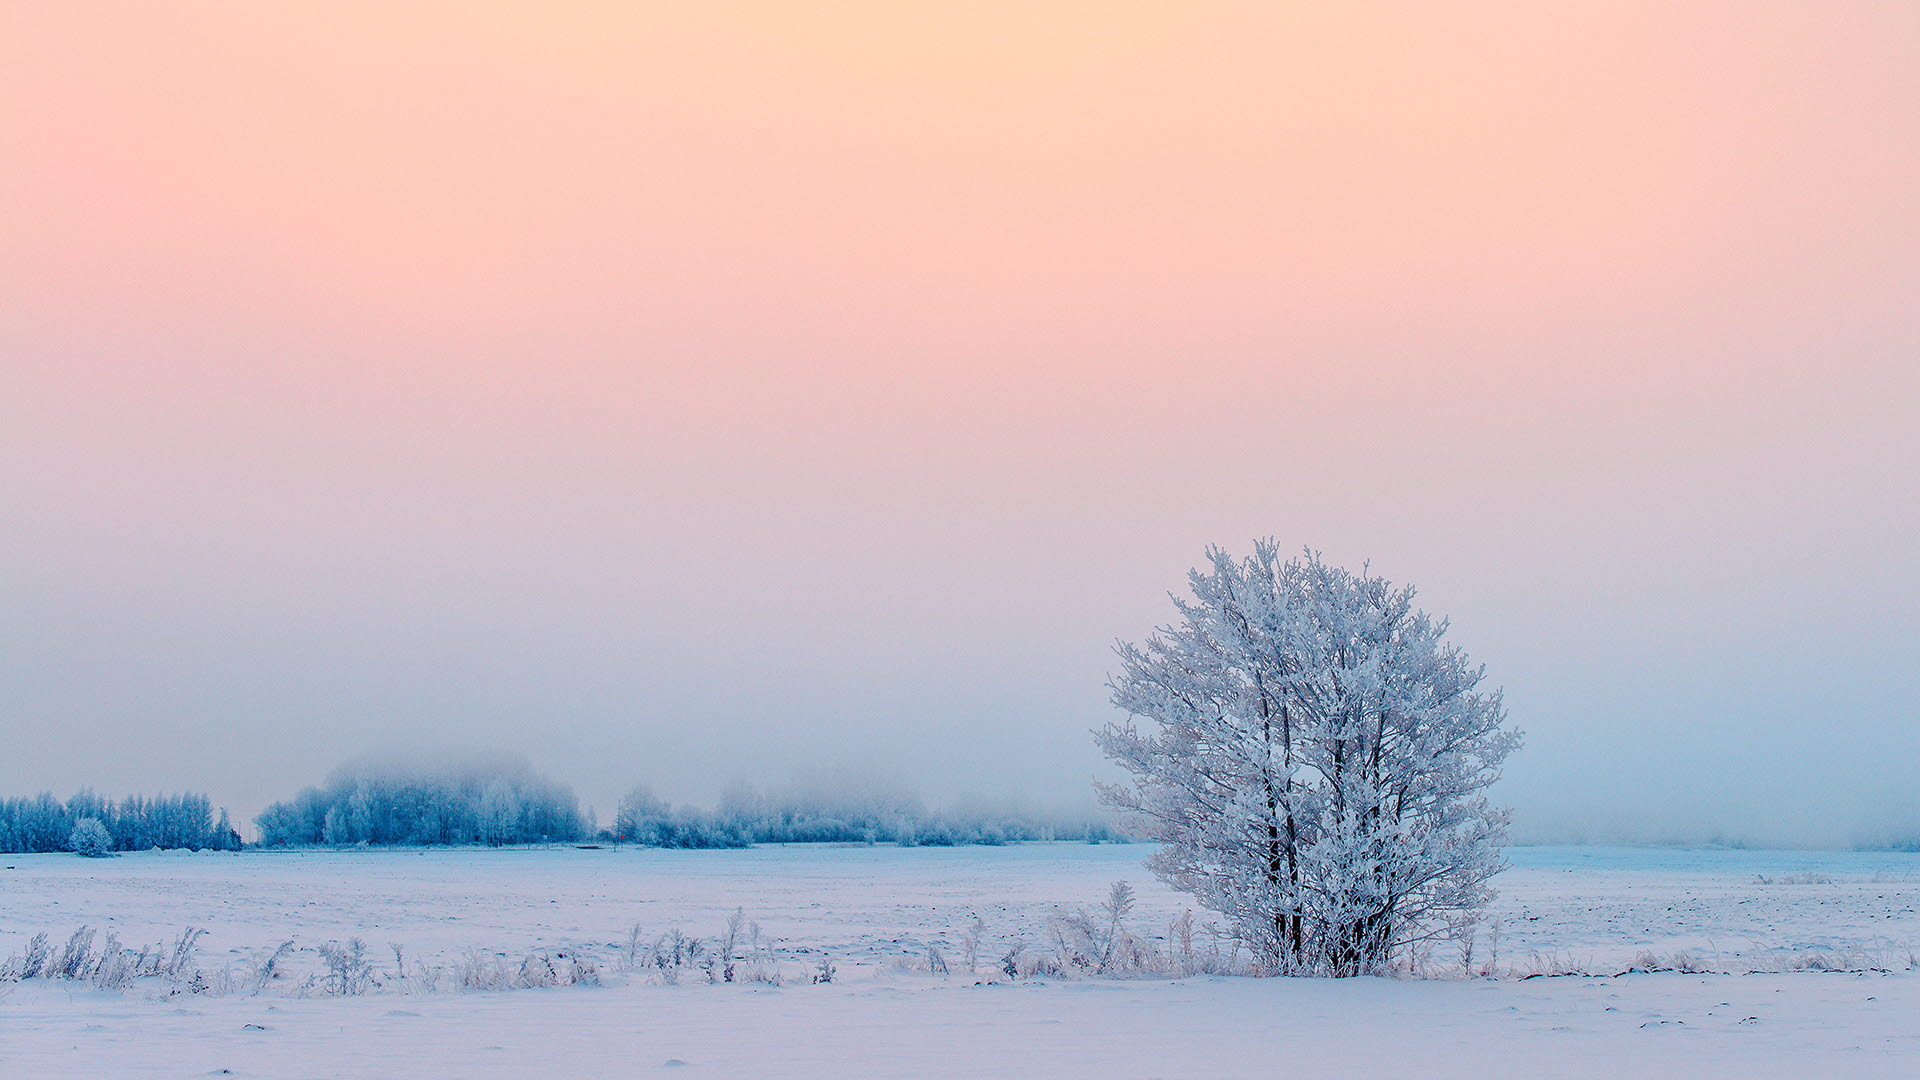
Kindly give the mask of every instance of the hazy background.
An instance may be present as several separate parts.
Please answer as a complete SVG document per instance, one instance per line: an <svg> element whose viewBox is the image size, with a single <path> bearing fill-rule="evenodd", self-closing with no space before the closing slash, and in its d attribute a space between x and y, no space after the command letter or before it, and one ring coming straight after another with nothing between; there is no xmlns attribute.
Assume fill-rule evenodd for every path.
<svg viewBox="0 0 1920 1080"><path fill-rule="evenodd" d="M899 772L937 801L966 792L1084 806L1114 639L1147 635L1205 546L1271 535L1414 584L1508 696L1529 741L1502 786L1523 838L1712 838L1832 844L1920 830L1920 355L1920 7L1909 3L1417 4L882 3L585 5L7 4L0 33L0 791L201 789L246 817L361 751L394 744L522 750L607 816L628 783L704 802L735 776L770 782L843 760Z"/></svg>

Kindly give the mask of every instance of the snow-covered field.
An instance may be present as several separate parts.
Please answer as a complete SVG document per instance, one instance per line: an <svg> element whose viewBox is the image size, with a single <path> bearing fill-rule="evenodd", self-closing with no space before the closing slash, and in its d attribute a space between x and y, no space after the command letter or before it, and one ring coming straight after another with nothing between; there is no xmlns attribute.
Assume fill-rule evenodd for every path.
<svg viewBox="0 0 1920 1080"><path fill-rule="evenodd" d="M0 960L23 951L37 931L60 943L83 923L138 946L204 927L197 960L220 993L172 993L157 979L117 993L62 979L0 983L0 1077L592 1077L684 1071L709 1076L1250 1076L1302 1070L1374 1076L1920 1075L1920 855L1547 848L1516 849L1474 959L1510 973L1505 979L1461 979L1459 950L1441 944L1426 961L1434 979L1274 980L1203 976L1125 980L995 979L997 960L1015 940L1044 948L1048 913L1061 905L1094 907L1119 878L1139 893L1128 926L1158 936L1188 906L1138 865L1149 848L1062 844L960 849L766 847L744 851L574 850L141 854L94 862L64 855L0 856ZM673 930L714 939L737 907L769 937L783 983L711 984L693 967L675 985L627 960L635 924L643 947ZM493 961L511 969L528 955L592 959L603 985L472 993L396 977L395 943L413 972ZM327 995L318 946L364 938L378 983L362 996ZM1763 974L1664 972L1606 977L1642 962L1646 953L1668 966ZM250 975L285 941L284 975L258 990ZM977 916L983 926L977 975L965 974L965 934ZM838 969L830 986L808 981L824 956ZM1521 973L1572 969L1597 976L1521 979ZM945 976L928 970L930 944L950 967Z"/></svg>

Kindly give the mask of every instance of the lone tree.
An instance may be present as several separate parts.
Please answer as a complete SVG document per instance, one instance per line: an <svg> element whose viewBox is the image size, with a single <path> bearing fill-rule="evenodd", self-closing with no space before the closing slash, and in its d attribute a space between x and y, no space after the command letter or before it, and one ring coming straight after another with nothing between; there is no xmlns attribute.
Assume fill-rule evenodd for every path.
<svg viewBox="0 0 1920 1080"><path fill-rule="evenodd" d="M1112 701L1130 716L1095 733L1102 750L1133 775L1133 786L1100 784L1105 802L1143 818L1162 848L1148 863L1164 880L1224 916L1269 973L1350 976L1382 971L1408 946L1473 921L1493 895L1486 882L1502 867L1499 849L1510 817L1481 795L1521 736L1506 728L1500 691L1480 691L1484 671L1442 640L1448 624L1413 608L1414 589L1328 565L1313 551L1284 563L1270 539L1244 561L1210 548L1207 567L1189 572L1192 600L1173 597L1181 619L1139 645L1119 644L1122 672L1110 682Z"/></svg>

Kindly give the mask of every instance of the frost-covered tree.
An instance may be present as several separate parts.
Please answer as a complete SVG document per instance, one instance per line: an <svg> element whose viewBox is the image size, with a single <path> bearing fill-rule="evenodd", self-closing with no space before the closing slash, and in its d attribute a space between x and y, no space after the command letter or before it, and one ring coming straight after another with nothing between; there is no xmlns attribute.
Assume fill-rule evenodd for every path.
<svg viewBox="0 0 1920 1080"><path fill-rule="evenodd" d="M1520 735L1506 728L1500 691L1481 691L1483 671L1443 639L1448 624L1413 607L1414 589L1329 565L1315 552L1284 562L1269 539L1244 561L1210 548L1206 567L1189 572L1192 599L1173 597L1180 619L1140 645L1120 644L1121 672L1110 683L1113 702L1130 716L1096 734L1105 753L1132 774L1133 785L1100 785L1107 804L1135 814L1163 847L1148 863L1163 879L1224 916L1267 969L1277 973L1349 976L1383 970L1402 949L1473 917L1489 900L1509 816L1482 795Z"/></svg>
<svg viewBox="0 0 1920 1080"><path fill-rule="evenodd" d="M612 828L616 838L623 841L650 846L658 846L658 835L671 814L668 804L654 796L650 788L644 785L636 785L625 794L618 803Z"/></svg>
<svg viewBox="0 0 1920 1080"><path fill-rule="evenodd" d="M113 843L112 836L97 817L85 817L75 824L69 838L69 845L75 853L85 857L96 858L105 857L112 853Z"/></svg>
<svg viewBox="0 0 1920 1080"><path fill-rule="evenodd" d="M517 793L504 780L493 780L482 793L477 813L480 837L485 843L497 846L511 842L517 834L520 803Z"/></svg>
<svg viewBox="0 0 1920 1080"><path fill-rule="evenodd" d="M218 820L214 828L212 846L214 850L229 851L239 851L243 845L240 836L232 826L228 810L224 807L219 810Z"/></svg>

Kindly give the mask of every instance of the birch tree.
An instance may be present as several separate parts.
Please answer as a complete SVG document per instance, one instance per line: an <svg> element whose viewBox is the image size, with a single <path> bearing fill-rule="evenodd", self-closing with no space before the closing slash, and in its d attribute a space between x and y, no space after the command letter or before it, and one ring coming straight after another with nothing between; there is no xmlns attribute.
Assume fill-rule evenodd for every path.
<svg viewBox="0 0 1920 1080"><path fill-rule="evenodd" d="M1192 598L1173 597L1179 618L1143 643L1118 645L1121 671L1110 683L1113 703L1129 716L1095 733L1103 751L1132 775L1131 785L1100 785L1104 801L1141 819L1162 849L1148 861L1156 874L1224 917L1270 973L1348 976L1383 971L1408 947L1475 916L1490 899L1509 816L1482 794L1520 737L1508 728L1500 691L1480 689L1484 671L1443 639L1448 624L1413 607L1414 589L1330 565L1312 551L1284 563L1270 539L1242 561L1215 547L1189 577Z"/></svg>

